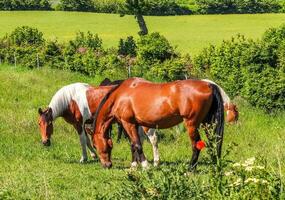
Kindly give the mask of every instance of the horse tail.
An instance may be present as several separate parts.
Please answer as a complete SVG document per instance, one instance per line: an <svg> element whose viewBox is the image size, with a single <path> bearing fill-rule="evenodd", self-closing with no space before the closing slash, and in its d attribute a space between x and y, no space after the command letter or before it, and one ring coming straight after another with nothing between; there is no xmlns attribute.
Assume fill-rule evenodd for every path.
<svg viewBox="0 0 285 200"><path fill-rule="evenodd" d="M94 119L92 124L93 128L93 133L94 133L96 126L95 128L96 124L97 118L101 109L110 96L121 84L124 80L118 80L117 82L118 84L113 87L104 97L101 101L98 107L97 108L93 118Z"/></svg>
<svg viewBox="0 0 285 200"><path fill-rule="evenodd" d="M208 79L203 79L201 80L212 84L215 85L219 88L221 96L222 96L223 101L224 105L226 103L230 103L231 101L229 96L228 95L221 86L216 83L215 82Z"/></svg>
<svg viewBox="0 0 285 200"><path fill-rule="evenodd" d="M216 135L217 149L217 155L220 159L221 155L222 145L223 141L224 127L224 112L223 99L219 87L215 84L210 83L210 87L212 88L213 96L213 101L209 112L207 118L207 123L215 123L215 129L214 131Z"/></svg>

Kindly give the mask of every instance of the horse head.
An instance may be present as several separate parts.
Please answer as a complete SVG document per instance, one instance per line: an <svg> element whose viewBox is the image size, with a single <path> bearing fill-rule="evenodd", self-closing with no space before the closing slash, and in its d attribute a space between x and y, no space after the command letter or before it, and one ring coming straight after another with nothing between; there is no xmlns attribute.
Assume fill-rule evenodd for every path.
<svg viewBox="0 0 285 200"><path fill-rule="evenodd" d="M50 108L45 109L44 111L40 108L38 109L39 117L38 122L40 129L42 140L42 144L45 146L50 146L51 144L50 139L53 132L53 125L52 121L53 121L52 113L52 109Z"/></svg>
<svg viewBox="0 0 285 200"><path fill-rule="evenodd" d="M111 156L111 152L113 147L113 144L111 138L106 138L102 139L98 133L94 135L93 140L94 138L93 143L94 143L97 150L99 154L99 156L101 163L104 168L111 168L112 166Z"/></svg>
<svg viewBox="0 0 285 200"><path fill-rule="evenodd" d="M226 103L225 105L224 103L224 108L226 112L226 122L237 122L239 115L239 113L236 105L232 103Z"/></svg>

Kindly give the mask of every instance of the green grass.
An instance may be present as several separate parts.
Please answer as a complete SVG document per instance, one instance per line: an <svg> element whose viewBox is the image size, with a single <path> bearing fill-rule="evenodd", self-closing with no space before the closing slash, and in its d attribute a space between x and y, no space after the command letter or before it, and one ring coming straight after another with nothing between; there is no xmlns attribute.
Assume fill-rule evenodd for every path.
<svg viewBox="0 0 285 200"><path fill-rule="evenodd" d="M147 23L151 32L157 31L160 32L170 40L172 44L177 46L179 50L189 53L194 54L209 44L216 44L221 42L221 41L239 33L251 38L260 38L264 31L270 27L275 27L284 24L285 14L257 14L255 15L204 15L182 16L158 17L145 17ZM51 39L57 38L61 41L67 41L73 38L77 31L91 31L98 34L102 37L105 47L117 46L119 38L123 38L129 35L137 35L138 27L133 16L126 16L122 18L119 15L111 14L82 13L78 12L58 12L18 11L16 12L0 12L0 36L4 36L7 32L11 32L17 26L27 25L36 27L43 31L46 38Z"/></svg>
<svg viewBox="0 0 285 200"><path fill-rule="evenodd" d="M112 156L114 167L110 170L102 169L99 163L93 162L86 164L78 164L81 154L79 140L73 128L61 119L56 121L52 138L52 147L44 148L40 142L40 135L37 123L37 107L46 106L54 93L63 85L79 81L98 84L102 77L88 78L79 74L45 68L41 69L30 70L1 65L0 70L0 176L0 199L5 196L14 199L92 199L96 196L109 191L114 192L114 185L123 186L123 181L130 164L131 158L129 145L125 141L119 144L115 143ZM243 161L250 157L267 160L269 168L273 171L278 171L278 160L280 160L282 173L285 174L285 113L281 112L274 116L266 115L261 111L248 105L243 100L237 100L240 112L240 119L238 125L227 125L225 133L224 152L228 149L228 145L233 142L237 144L230 154L230 159L234 162ZM167 168L167 163L177 163L178 167L189 161L191 153L187 134L177 132L178 128L167 131L163 131L164 139L160 141L159 148L161 156L162 168ZM202 164L205 160L205 152L201 153L199 169L200 173L190 177L195 180L208 175L209 166ZM145 141L144 147L148 160L152 159L151 145ZM170 136L174 134L174 139Z"/></svg>

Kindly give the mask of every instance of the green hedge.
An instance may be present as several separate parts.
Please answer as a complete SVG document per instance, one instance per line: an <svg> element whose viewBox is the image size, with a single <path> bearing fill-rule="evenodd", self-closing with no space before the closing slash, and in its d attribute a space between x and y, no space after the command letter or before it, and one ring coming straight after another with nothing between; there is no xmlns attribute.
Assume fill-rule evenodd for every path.
<svg viewBox="0 0 285 200"><path fill-rule="evenodd" d="M206 48L192 61L189 56L181 56L169 42L167 39L158 33L153 33L135 40L131 36L125 39L121 39L117 48L104 49L102 46L102 41L97 34L79 32L74 39L66 43L60 43L56 41L45 41L42 36L42 33L36 29L26 26L17 28L11 33L0 39L0 61L4 62L33 68L47 65L56 68L79 72L91 76L99 75L115 79L122 79L127 78L129 69L132 76L144 77L150 80L161 81L170 81L193 76L204 78L208 77L221 85L231 97L240 96L247 100L253 105L268 111L272 111L285 108L285 25L278 28L269 29L263 36L262 39L257 41L249 40L240 35L228 40L217 46L210 46Z"/></svg>
<svg viewBox="0 0 285 200"><path fill-rule="evenodd" d="M231 97L237 96L241 96L248 100L252 104L268 111L281 109L285 109L285 55L285 24L279 28L269 29L264 35L260 41L256 41L248 40L241 36L234 37L232 40L225 41L219 46L211 46L203 50L194 60L195 69L202 74L205 73L224 87Z"/></svg>
<svg viewBox="0 0 285 200"><path fill-rule="evenodd" d="M0 10L51 10L51 4L49 0L0 0Z"/></svg>

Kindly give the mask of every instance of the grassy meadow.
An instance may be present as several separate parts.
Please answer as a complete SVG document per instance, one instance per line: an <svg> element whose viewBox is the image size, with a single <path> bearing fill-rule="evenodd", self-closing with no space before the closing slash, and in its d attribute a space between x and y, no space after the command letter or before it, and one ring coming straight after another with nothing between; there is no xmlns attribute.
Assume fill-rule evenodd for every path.
<svg viewBox="0 0 285 200"><path fill-rule="evenodd" d="M249 38L259 38L265 30L271 27L276 27L284 23L285 18L285 14L257 14L253 15L199 15L181 16L159 17L147 16L145 19L151 32L158 31L164 35L170 40L172 44L177 46L179 50L185 53L195 54L204 47L210 44L216 44L239 33L244 35ZM120 17L115 14L104 14L76 12L22 11L10 12L12 11L2 12L0 14L0 37L13 30L18 26L27 25L35 27L44 33L44 37L50 39L57 39L60 41L67 41L73 38L77 31L90 31L98 34L103 39L103 43L105 47L117 46L119 39L131 35L136 36L138 31L138 27L133 16Z"/></svg>
<svg viewBox="0 0 285 200"><path fill-rule="evenodd" d="M125 184L124 180L129 169L131 158L130 149L127 141L123 141L119 144L115 143L112 155L113 161L113 168L109 170L103 169L98 162L90 161L86 164L79 164L81 153L78 137L72 127L59 118L55 123L52 139L52 146L48 148L43 147L40 142L40 135L37 123L37 108L46 106L55 92L64 85L75 82L88 82L94 84L98 84L102 77L88 78L79 74L65 71L54 70L46 68L31 70L15 67L0 65L0 175L0 199L95 199L108 192L116 192L115 186L121 187ZM229 157L232 163L243 161L253 156L259 161L266 161L267 169L272 173L277 173L281 175L285 173L285 122L285 112L273 116L265 114L261 111L250 106L245 102L237 99L240 113L240 119L237 125L226 125L223 153L229 149L229 145L235 143ZM189 139L183 128L182 127L160 132L160 137L164 137L159 144L161 159L161 168L151 169L156 173L171 166L181 167L190 160L191 151ZM205 164L205 150L201 156L197 174L191 174L188 178L196 182L209 176L209 166ZM144 148L148 159L152 162L152 151L149 142L144 142Z"/></svg>

